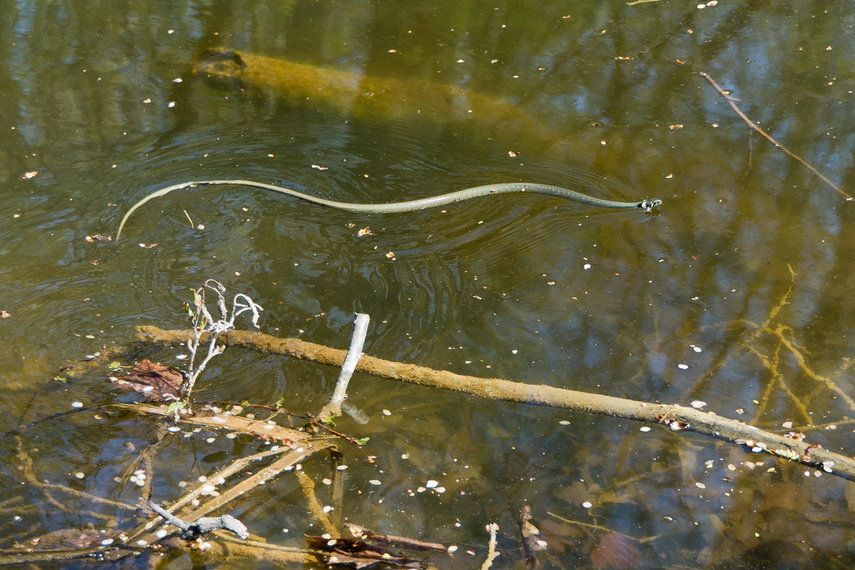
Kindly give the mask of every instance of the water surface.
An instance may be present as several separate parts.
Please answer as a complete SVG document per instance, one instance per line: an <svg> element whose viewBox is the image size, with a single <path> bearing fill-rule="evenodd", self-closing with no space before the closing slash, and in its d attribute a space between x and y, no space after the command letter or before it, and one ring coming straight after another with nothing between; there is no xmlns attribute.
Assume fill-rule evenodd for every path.
<svg viewBox="0 0 855 570"><path fill-rule="evenodd" d="M827 448L852 456L851 357L854 206L813 174L755 135L698 74L708 72L762 128L851 194L854 23L844 4L723 2L700 6L674 2L421 3L298 1L269 6L261 2L62 5L18 2L1 16L0 66L5 104L0 110L0 275L0 331L4 361L0 417L10 430L35 392L28 419L119 398L100 373L43 387L66 363L131 339L135 325L186 327L182 304L205 279L214 278L265 306L261 331L345 348L354 310L372 315L365 351L374 356L458 372L666 403L706 402L707 409L775 431L798 431ZM850 482L705 438L611 419L482 400L357 375L349 399L372 417L366 426L342 417L339 429L371 441L362 449L345 448L348 476L343 517L378 531L461 546L455 564L479 567L486 551L486 523L499 523L503 567L523 567L515 518L528 502L549 546L541 561L556 568L603 564L597 549L615 538L646 567L753 567L760 559L797 567L845 567L853 563ZM57 529L134 525L135 515L40 488L22 475L21 464L31 459L34 478L135 505L141 491L125 477L156 429L141 418L99 419L81 412L3 439L1 500L23 511L2 526L6 547ZM444 83L515 105L526 124L511 128L450 116L414 117L343 111L248 86L214 84L192 74L191 61L205 49L218 46L368 76ZM523 180L562 185L586 171L608 178L590 191L615 199L662 198L660 212L604 211L541 196L506 196L405 215L353 215L266 193L223 187L179 191L145 206L135 214L119 242L85 242L86 235L113 234L124 211L151 191L186 179L241 178L284 184L328 198L362 203L411 199L492 182ZM213 363L195 393L198 400L277 401L296 412L318 412L332 389L336 370L232 349ZM286 477L243 500L232 513L268 541L302 548L304 534L316 534L296 483ZM154 497L168 503L182 494L178 486L260 446L223 440L208 445L202 435L167 440L155 459ZM329 469L320 459L304 467L319 482ZM433 478L446 492L415 492ZM177 350L156 353L161 362L176 365Z"/></svg>

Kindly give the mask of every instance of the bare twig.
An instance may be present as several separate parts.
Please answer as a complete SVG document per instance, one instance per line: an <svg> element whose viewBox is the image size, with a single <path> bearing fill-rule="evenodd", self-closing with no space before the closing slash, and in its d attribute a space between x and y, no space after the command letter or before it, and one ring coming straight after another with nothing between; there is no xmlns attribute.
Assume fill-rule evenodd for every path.
<svg viewBox="0 0 855 570"><path fill-rule="evenodd" d="M497 541L496 534L499 529L498 524L494 523L486 525L486 529L490 534L490 540L488 546L488 553L487 557L481 566L479 570L489 570L492 566L493 562L500 554L496 549Z"/></svg>
<svg viewBox="0 0 855 570"><path fill-rule="evenodd" d="M604 526L586 523L565 518L555 513L547 511L547 514L563 522L581 527L608 533L616 534L633 541L641 544L657 540L663 536L662 534L640 538L635 537L622 533L613 530Z"/></svg>
<svg viewBox="0 0 855 570"><path fill-rule="evenodd" d="M251 298L244 294L235 294L230 318L224 295L226 289L221 283L213 279L207 279L202 287L194 291L194 309L187 307L194 333L194 337L186 342L191 355L184 392L185 400L189 399L196 382L212 358L222 353L226 347L217 344L218 335L234 327L235 318L246 311L252 312L252 324L258 329L258 319L263 308L255 303ZM206 290L213 291L217 297L217 304L220 314L220 319L214 319L206 305ZM202 335L205 331L210 333L207 353L201 363L195 365L196 358Z"/></svg>
<svg viewBox="0 0 855 570"><path fill-rule="evenodd" d="M319 417L323 419L341 415L342 405L347 395L347 388L350 380L363 353L362 351L370 318L368 314L356 313L353 332L350 345L345 358L332 396L329 402L320 412Z"/></svg>
<svg viewBox="0 0 855 570"><path fill-rule="evenodd" d="M742 112L735 103L734 99L726 92L705 72L701 72L700 74L726 101L734 111L747 125L789 156L797 161L830 186L849 201L853 200L853 197L841 189L804 160L793 153L761 129Z"/></svg>

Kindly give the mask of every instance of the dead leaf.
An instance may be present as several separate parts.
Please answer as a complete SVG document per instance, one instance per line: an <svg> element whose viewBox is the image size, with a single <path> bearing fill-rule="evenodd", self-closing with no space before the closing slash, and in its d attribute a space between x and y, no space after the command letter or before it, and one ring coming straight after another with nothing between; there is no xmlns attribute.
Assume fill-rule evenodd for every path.
<svg viewBox="0 0 855 570"><path fill-rule="evenodd" d="M186 378L183 373L173 368L145 359L136 365L134 369L124 378L110 377L109 381L119 388L136 391L144 395L148 400L156 402L165 402L178 400Z"/></svg>
<svg viewBox="0 0 855 570"><path fill-rule="evenodd" d="M112 241L112 236L106 236L99 234L95 234L93 235L85 237L85 241L89 242L102 241L107 242Z"/></svg>

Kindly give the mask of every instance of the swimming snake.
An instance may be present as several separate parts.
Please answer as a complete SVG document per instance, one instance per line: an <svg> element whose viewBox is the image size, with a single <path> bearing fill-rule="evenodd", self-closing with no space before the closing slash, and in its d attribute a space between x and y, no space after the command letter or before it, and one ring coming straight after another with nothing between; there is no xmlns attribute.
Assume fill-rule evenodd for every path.
<svg viewBox="0 0 855 570"><path fill-rule="evenodd" d="M511 193L534 193L560 197L581 203L604 208L639 209L650 211L661 204L660 199L645 199L638 202L628 202L607 200L593 197L568 189L544 184L516 182L477 186L436 196L402 202L375 204L348 203L329 200L300 192L292 189L264 183L246 180L203 180L180 183L155 191L134 204L122 218L116 236L116 241L119 240L123 227L133 212L147 202L176 190L203 185L228 185L245 186L269 190L335 209L353 212L378 214L412 212L445 205L451 203L491 195Z"/></svg>

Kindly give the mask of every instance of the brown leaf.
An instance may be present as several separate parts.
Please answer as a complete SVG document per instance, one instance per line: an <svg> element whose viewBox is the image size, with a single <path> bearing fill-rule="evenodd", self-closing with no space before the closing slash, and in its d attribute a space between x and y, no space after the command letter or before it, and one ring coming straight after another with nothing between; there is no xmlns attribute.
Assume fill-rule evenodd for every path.
<svg viewBox="0 0 855 570"><path fill-rule="evenodd" d="M119 388L136 391L144 395L150 401L160 402L175 401L179 399L180 393L185 381L185 377L183 373L173 368L145 359L137 364L134 369L124 378L111 377L109 381Z"/></svg>
<svg viewBox="0 0 855 570"><path fill-rule="evenodd" d="M610 533L603 536L591 555L591 560L595 568L604 568L631 569L643 567L643 562L640 549L628 538L622 535L615 533Z"/></svg>

